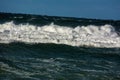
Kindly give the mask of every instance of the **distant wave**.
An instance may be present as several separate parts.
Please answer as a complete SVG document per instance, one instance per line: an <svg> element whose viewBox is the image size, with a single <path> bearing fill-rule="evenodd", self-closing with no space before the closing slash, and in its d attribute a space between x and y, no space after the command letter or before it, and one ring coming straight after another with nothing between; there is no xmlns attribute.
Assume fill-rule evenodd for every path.
<svg viewBox="0 0 120 80"><path fill-rule="evenodd" d="M72 46L86 46L103 47L120 47L120 37L116 32L113 26L109 25L99 26L90 25L86 26L77 26L74 28L67 26L62 26L56 25L53 23L52 23L49 25L40 26L36 26L28 24L19 24L17 25L12 22L5 22L7 23L0 24L0 43L20 42L30 43L51 43L60 44L64 44Z"/></svg>

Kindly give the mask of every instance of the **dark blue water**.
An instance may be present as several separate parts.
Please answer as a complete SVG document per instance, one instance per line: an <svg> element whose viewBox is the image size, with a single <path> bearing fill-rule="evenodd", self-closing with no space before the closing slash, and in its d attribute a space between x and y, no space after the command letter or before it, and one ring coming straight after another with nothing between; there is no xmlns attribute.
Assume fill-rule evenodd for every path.
<svg viewBox="0 0 120 80"><path fill-rule="evenodd" d="M46 44L40 44L32 45L21 43L12 43L10 44L0 44L0 79L3 80L28 80L73 80L119 80L120 78L120 49L116 49L100 48L93 48L77 47L73 47L64 45Z"/></svg>

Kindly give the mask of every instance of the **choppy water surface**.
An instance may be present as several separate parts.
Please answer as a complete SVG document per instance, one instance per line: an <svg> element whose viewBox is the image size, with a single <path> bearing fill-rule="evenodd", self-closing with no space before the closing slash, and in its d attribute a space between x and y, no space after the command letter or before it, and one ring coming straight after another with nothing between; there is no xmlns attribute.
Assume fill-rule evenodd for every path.
<svg viewBox="0 0 120 80"><path fill-rule="evenodd" d="M0 13L0 80L120 80L120 21L108 20L87 19L81 18L68 18L64 17L46 16L31 15L23 14Z"/></svg>
<svg viewBox="0 0 120 80"><path fill-rule="evenodd" d="M13 43L9 44L0 44L0 79L3 80L16 80L20 79L31 80L73 80L119 80L120 78L120 50L118 47L117 49L97 48L73 47L63 45L47 44L40 44L32 45L20 43Z"/></svg>

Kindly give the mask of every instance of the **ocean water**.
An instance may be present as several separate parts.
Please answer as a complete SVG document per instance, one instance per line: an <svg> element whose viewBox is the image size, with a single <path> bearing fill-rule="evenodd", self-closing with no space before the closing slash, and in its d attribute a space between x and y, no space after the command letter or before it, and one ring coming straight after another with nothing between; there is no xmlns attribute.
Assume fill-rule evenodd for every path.
<svg viewBox="0 0 120 80"><path fill-rule="evenodd" d="M88 18L73 18L49 16L44 15L42 16L38 15L18 14L4 13L0 13L0 80L120 80L120 21L110 20L86 19Z"/></svg>

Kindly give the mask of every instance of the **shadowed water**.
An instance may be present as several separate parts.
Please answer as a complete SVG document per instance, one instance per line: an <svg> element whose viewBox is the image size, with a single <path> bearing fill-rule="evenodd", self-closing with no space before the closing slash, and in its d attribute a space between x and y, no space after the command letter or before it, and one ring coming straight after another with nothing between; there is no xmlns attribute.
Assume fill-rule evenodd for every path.
<svg viewBox="0 0 120 80"><path fill-rule="evenodd" d="M0 80L45 80L119 80L120 78L120 49L118 48L98 48L78 47L73 47L64 45L48 44L32 44L16 43L12 43L10 44L0 44Z"/></svg>

